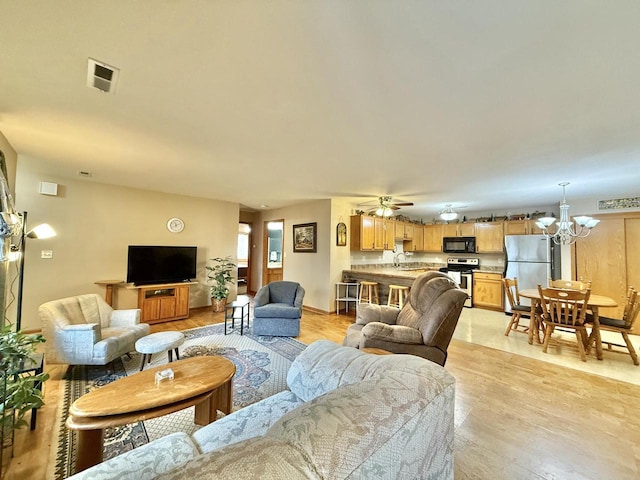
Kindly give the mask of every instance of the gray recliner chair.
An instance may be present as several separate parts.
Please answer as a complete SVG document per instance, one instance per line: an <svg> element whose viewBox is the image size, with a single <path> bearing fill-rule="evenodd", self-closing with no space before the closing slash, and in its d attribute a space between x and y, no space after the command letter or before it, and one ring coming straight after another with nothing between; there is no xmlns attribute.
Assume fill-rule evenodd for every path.
<svg viewBox="0 0 640 480"><path fill-rule="evenodd" d="M270 282L258 290L254 298L253 334L263 336L287 336L294 337L299 335L303 300L305 292L304 288L295 282L287 281Z"/></svg>
<svg viewBox="0 0 640 480"><path fill-rule="evenodd" d="M360 348L380 348L391 352L417 355L444 366L447 356L447 349L451 339L467 296L445 273L430 271L418 276L412 285L408 300L401 310L394 307L364 303L358 304L358 308L355 323L349 327L342 345Z"/></svg>

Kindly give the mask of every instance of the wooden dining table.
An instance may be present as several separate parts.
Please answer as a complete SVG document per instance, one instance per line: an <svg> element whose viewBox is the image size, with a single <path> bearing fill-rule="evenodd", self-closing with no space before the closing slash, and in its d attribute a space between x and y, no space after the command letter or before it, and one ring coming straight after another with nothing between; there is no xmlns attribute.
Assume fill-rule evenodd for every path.
<svg viewBox="0 0 640 480"><path fill-rule="evenodd" d="M618 303L612 298L603 295L593 294L589 295L588 305L588 309L591 310L593 319L592 328L592 334L589 338L594 337L596 344L596 355L598 360L603 360L603 351L600 331L599 314L599 308L617 307ZM538 289L523 289L518 292L520 296L531 300L530 324L528 333L529 337L529 344L533 344L534 334L537 342L542 343L540 336L540 332L542 325L541 314L536 312L541 305L541 299Z"/></svg>

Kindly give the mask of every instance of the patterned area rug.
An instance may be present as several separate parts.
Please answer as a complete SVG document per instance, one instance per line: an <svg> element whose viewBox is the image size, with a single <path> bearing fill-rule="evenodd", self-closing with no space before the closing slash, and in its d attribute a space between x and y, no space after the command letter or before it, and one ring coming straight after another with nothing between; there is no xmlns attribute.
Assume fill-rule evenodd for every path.
<svg viewBox="0 0 640 480"><path fill-rule="evenodd" d="M233 379L233 408L236 410L286 389L286 375L293 359L307 346L291 338L231 334L224 336L222 323L185 331L185 342L179 349L181 358L208 355L223 355L236 365L236 373ZM47 478L63 479L73 474L77 447L77 433L67 429L65 425L69 407L80 396L105 384L127 375L131 375L139 371L141 356L132 352L131 358L123 357L112 364L110 369L100 366L75 366L68 371L63 383L64 392L57 419L57 431L54 435L52 458L56 459L54 467ZM143 422L107 429L105 433L104 459L108 459L173 432L182 431L193 434L199 427L193 423L193 407L175 413ZM144 368L167 364L167 352L153 355L151 364Z"/></svg>

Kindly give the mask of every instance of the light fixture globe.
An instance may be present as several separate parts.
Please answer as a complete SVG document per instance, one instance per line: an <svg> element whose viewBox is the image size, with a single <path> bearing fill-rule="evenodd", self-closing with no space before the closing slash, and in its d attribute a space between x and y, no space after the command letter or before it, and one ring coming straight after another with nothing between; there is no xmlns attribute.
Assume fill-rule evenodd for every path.
<svg viewBox="0 0 640 480"><path fill-rule="evenodd" d="M458 216L458 213L453 210L451 204L447 204L444 209L440 212L440 217L442 220L449 221L455 220Z"/></svg>

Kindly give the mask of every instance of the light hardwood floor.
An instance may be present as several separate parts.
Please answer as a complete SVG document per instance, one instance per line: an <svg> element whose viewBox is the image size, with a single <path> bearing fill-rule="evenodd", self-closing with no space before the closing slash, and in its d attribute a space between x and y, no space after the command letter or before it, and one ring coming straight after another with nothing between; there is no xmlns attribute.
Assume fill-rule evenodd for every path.
<svg viewBox="0 0 640 480"><path fill-rule="evenodd" d="M450 344L446 368L457 379L455 420L456 430L455 479L638 479L640 473L640 387L455 339ZM58 389L65 367L53 366L48 369L52 377L46 384L46 404L39 413L37 431L22 430L16 435L15 452L4 479L44 479L48 462L54 462L49 453L59 395ZM326 315L304 311L299 341L308 344L318 339L327 339L340 343L354 318L346 315ZM193 309L190 319L153 325L152 331L188 329L223 321L223 314L214 314L208 309Z"/></svg>

